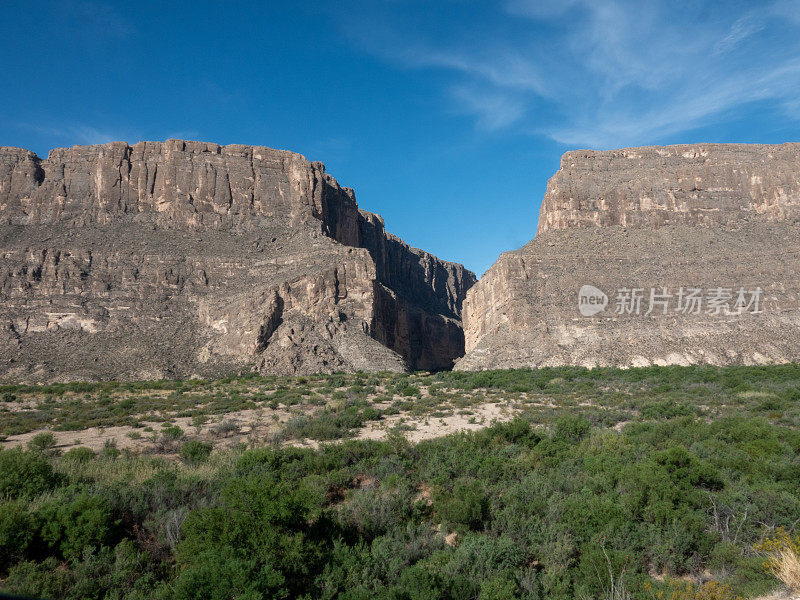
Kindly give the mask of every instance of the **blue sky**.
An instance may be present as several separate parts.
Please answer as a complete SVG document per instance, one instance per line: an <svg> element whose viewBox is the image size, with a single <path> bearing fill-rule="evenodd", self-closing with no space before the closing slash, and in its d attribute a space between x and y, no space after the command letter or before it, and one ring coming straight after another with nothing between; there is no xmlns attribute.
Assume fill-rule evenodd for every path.
<svg viewBox="0 0 800 600"><path fill-rule="evenodd" d="M51 148L79 144L180 138L264 145L292 150L324 162L342 184L355 188L360 207L384 215L389 231L445 259L460 261L480 275L502 251L515 249L533 238L541 197L565 150L708 141L777 143L800 140L800 4L797 0L755 1L500 0L495 2L390 0L357 2L251 3L230 2L124 3L65 0L57 2L5 3L0 21L0 145L22 146L45 156Z"/></svg>

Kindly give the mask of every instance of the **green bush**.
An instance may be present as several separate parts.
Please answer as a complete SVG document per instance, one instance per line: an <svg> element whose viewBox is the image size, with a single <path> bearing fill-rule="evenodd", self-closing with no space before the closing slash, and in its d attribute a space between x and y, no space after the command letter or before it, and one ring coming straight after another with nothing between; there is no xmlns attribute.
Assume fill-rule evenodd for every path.
<svg viewBox="0 0 800 600"><path fill-rule="evenodd" d="M284 431L289 437L308 438L318 440L328 440L339 439L351 435L353 429L360 427L366 419L364 412L369 416L374 416L378 412L368 406L363 413L357 406L349 406L342 410L336 411L328 409L323 409L311 417L297 416L288 421Z"/></svg>
<svg viewBox="0 0 800 600"><path fill-rule="evenodd" d="M534 446L540 442L542 438L540 434L532 429L530 424L527 420L518 417L505 423L498 423L485 430L485 434L493 439L498 439L506 442L530 445Z"/></svg>
<svg viewBox="0 0 800 600"><path fill-rule="evenodd" d="M386 599L411 600L426 600L430 599L445 600L455 600L474 597L474 588L463 577L437 572L433 572L418 564L404 569L400 575L396 587L386 591L381 597ZM375 596L365 595L364 600Z"/></svg>
<svg viewBox="0 0 800 600"><path fill-rule="evenodd" d="M87 551L80 560L72 562L68 568L54 557L49 557L41 562L21 562L13 567L3 585L4 591L26 597L64 599L74 600L124 598L128 600L144 600L170 597L165 584L158 581L158 567L149 555L136 549L134 543L129 540L123 540L114 549L105 547L95 551Z"/></svg>
<svg viewBox="0 0 800 600"><path fill-rule="evenodd" d="M162 437L166 440L173 441L179 440L184 437L185 433L179 426L175 425L172 426L164 427L161 432Z"/></svg>
<svg viewBox="0 0 800 600"><path fill-rule="evenodd" d="M108 458L112 459L116 459L121 455L121 451L118 449L117 444L115 439L107 439L104 443L102 451L102 455Z"/></svg>
<svg viewBox="0 0 800 600"><path fill-rule="evenodd" d="M261 566L256 558L244 556L232 548L224 546L204 551L186 568L182 570L175 581L171 595L175 600L227 600L235 598L245 600L259 600L265 597L264 591L274 591L276 598L284 597L284 580L280 573L273 571L267 566Z"/></svg>
<svg viewBox="0 0 800 600"><path fill-rule="evenodd" d="M479 600L514 600L519 597L519 587L514 578L512 573L507 572L485 580L481 586L479 596Z"/></svg>
<svg viewBox="0 0 800 600"><path fill-rule="evenodd" d="M248 573L256 575L261 594L277 596L299 591L314 575L319 566L323 541L318 539L315 527L319 527L319 509L322 499L320 491L301 482L296 484L277 480L269 475L254 475L235 479L228 483L222 493L223 506L198 509L187 516L182 529L185 538L177 545L177 557L190 573L200 573L199 578L205 580L215 576L216 568L209 574L205 558L226 547L236 550L229 553L231 573ZM235 557L247 557L246 564Z"/></svg>
<svg viewBox="0 0 800 600"><path fill-rule="evenodd" d="M414 492L405 485L400 488L391 490L378 487L354 490L348 495L347 500L339 506L338 515L345 528L354 528L363 539L371 540L392 530L398 523L408 521L414 514Z"/></svg>
<svg viewBox="0 0 800 600"><path fill-rule="evenodd" d="M382 419L382 414L379 410L372 407L365 407L361 413L361 421L373 421Z"/></svg>
<svg viewBox="0 0 800 600"><path fill-rule="evenodd" d="M54 488L59 480L47 458L40 453L15 448L10 450L0 449L0 497L21 498L31 498Z"/></svg>
<svg viewBox="0 0 800 600"><path fill-rule="evenodd" d="M439 492L434 498L434 510L444 521L455 524L465 525L472 528L482 527L488 512L488 502L483 485L479 480L471 481L459 480L455 484L452 492L444 491Z"/></svg>
<svg viewBox="0 0 800 600"><path fill-rule="evenodd" d="M420 388L417 386L408 384L399 389L401 395L407 397L415 396L420 394Z"/></svg>
<svg viewBox="0 0 800 600"><path fill-rule="evenodd" d="M10 565L22 559L26 554L36 535L36 524L23 502L13 500L4 502L0 501L0 577L4 574L5 569Z"/></svg>
<svg viewBox="0 0 800 600"><path fill-rule="evenodd" d="M720 490L724 485L718 472L708 463L699 459L682 446L674 446L666 450L654 454L653 458L656 464L666 470L673 483L682 489L688 489L698 487L714 490Z"/></svg>
<svg viewBox="0 0 800 600"><path fill-rule="evenodd" d="M70 593L75 585L75 575L72 571L62 568L60 561L53 557L48 557L41 562L29 561L23 561L13 566L9 571L8 577L2 582L2 590L5 592L31 598L76 599L80 597Z"/></svg>
<svg viewBox="0 0 800 600"><path fill-rule="evenodd" d="M695 410L686 403L676 403L667 399L667 401L657 402L644 406L641 410L641 416L646 419L669 419L681 416L688 416L694 414Z"/></svg>
<svg viewBox="0 0 800 600"><path fill-rule="evenodd" d="M53 450L56 444L55 436L49 432L44 432L36 435L28 442L27 446L29 450L45 452L49 452Z"/></svg>
<svg viewBox="0 0 800 600"><path fill-rule="evenodd" d="M212 450L212 445L209 443L205 443L198 440L188 440L181 445L180 456L186 463L195 464L203 462L210 454Z"/></svg>
<svg viewBox="0 0 800 600"><path fill-rule="evenodd" d="M57 496L40 507L35 514L42 524L41 532L43 540L52 548L58 550L63 557L70 560L79 559L87 547L98 548L105 545L109 545L115 534L119 523L113 520L109 503L104 497L90 495L86 492L80 492L69 498L70 490L66 489L61 496Z"/></svg>
<svg viewBox="0 0 800 600"><path fill-rule="evenodd" d="M577 415L565 415L558 418L555 424L553 439L559 441L570 443L577 443L587 435L591 429L591 422L584 417Z"/></svg>
<svg viewBox="0 0 800 600"><path fill-rule="evenodd" d="M89 462L96 457L96 453L90 448L83 446L80 447L72 448L63 455L63 459L67 461L72 461L81 464Z"/></svg>

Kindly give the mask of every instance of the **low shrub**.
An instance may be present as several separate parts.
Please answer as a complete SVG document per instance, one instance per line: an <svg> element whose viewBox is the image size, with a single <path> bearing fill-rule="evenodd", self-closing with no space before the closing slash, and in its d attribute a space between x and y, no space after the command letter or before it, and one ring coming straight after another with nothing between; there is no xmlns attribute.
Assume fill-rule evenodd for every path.
<svg viewBox="0 0 800 600"><path fill-rule="evenodd" d="M409 384L402 387L399 391L402 396L409 397L419 395L421 392L419 387L414 385Z"/></svg>
<svg viewBox="0 0 800 600"><path fill-rule="evenodd" d="M558 418L555 424L553 438L555 440L570 443L577 443L587 435L591 429L591 422L587 419L579 415L565 415Z"/></svg>
<svg viewBox="0 0 800 600"><path fill-rule="evenodd" d="M212 445L209 443L205 443L198 440L190 440L183 443L181 447L180 454L181 459L190 464L197 464L203 462L210 454L212 450Z"/></svg>
<svg viewBox="0 0 800 600"><path fill-rule="evenodd" d="M49 432L44 432L36 435L28 442L27 446L29 450L51 453L54 449L56 445L56 440L54 435Z"/></svg>
<svg viewBox="0 0 800 600"><path fill-rule="evenodd" d="M0 578L8 566L22 559L26 554L36 535L36 527L34 519L29 513L24 503L16 500L0 502Z"/></svg>
<svg viewBox="0 0 800 600"><path fill-rule="evenodd" d="M239 424L234 421L230 420L223 420L223 421L214 426L211 427L211 430L215 435L220 436L228 437L232 433L238 433L241 428Z"/></svg>
<svg viewBox="0 0 800 600"><path fill-rule="evenodd" d="M116 439L107 439L104 443L102 451L102 455L113 460L117 458L121 455L121 451L118 449Z"/></svg>
<svg viewBox="0 0 800 600"><path fill-rule="evenodd" d="M68 560L78 560L86 548L91 547L97 548L110 544L119 523L113 520L109 503L105 498L80 492L70 498L72 491L67 488L61 494L46 502L37 510L36 515L42 525L41 534L44 541Z"/></svg>
<svg viewBox="0 0 800 600"><path fill-rule="evenodd" d="M459 525L463 525L475 529L483 527L488 513L488 501L483 484L479 480L471 481L459 480L455 484L452 492L443 490L435 495L433 507L435 512L443 521Z"/></svg>
<svg viewBox="0 0 800 600"><path fill-rule="evenodd" d="M791 536L784 528L779 528L773 536L756 545L755 549L766 557L764 564L764 569L783 583L791 592L800 593L800 535Z"/></svg>
<svg viewBox="0 0 800 600"><path fill-rule="evenodd" d="M161 434L164 439L170 441L175 441L179 440L183 438L185 434L183 430L177 425L162 428Z"/></svg>
<svg viewBox="0 0 800 600"><path fill-rule="evenodd" d="M19 498L31 498L54 488L59 480L47 458L38 452L16 448L8 450L0 449L0 497Z"/></svg>
<svg viewBox="0 0 800 600"><path fill-rule="evenodd" d="M90 448L82 446L68 450L63 456L63 459L67 461L72 461L81 464L89 462L96 457L96 453Z"/></svg>

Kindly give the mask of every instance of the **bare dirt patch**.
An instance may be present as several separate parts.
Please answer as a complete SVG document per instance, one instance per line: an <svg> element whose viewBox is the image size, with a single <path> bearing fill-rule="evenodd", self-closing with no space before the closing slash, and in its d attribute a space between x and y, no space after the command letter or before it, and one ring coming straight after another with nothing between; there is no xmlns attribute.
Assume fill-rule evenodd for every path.
<svg viewBox="0 0 800 600"><path fill-rule="evenodd" d="M166 423L141 421L142 427L121 426L103 427L91 427L76 431L55 431L45 428L7 437L1 445L7 448L26 445L38 434L45 432L53 433L58 448L64 450L83 445L98 452L111 443L120 450L136 452L156 452L165 425L181 427L187 439L197 439L217 445L232 446L243 444L254 446L277 441L284 426L291 418L302 415L313 416L319 407L294 407L290 409L272 409L265 407L231 412L214 416L201 426L194 425L191 417L174 417ZM378 421L370 421L356 431L350 438L372 440L385 440L391 431L400 431L410 441L415 443L461 431L475 431L491 424L510 420L521 411L523 405L488 401L465 409L450 409L441 416L411 414L406 412L386 416ZM318 447L322 442L309 439L284 439L283 444L304 447ZM161 453L174 454L174 450Z"/></svg>

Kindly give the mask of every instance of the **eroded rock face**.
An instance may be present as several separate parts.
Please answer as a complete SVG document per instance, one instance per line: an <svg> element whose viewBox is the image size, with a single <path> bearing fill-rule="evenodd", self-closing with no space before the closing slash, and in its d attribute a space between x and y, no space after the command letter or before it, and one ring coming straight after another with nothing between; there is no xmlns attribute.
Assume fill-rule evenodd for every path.
<svg viewBox="0 0 800 600"><path fill-rule="evenodd" d="M359 210L352 190L340 186L320 165L297 154L267 148L170 140L166 142L117 143L54 150L46 160L17 148L0 148L0 379L41 381L98 378L137 378L211 376L249 368L275 373L448 368L464 351L460 314L466 290L475 282L474 275L459 265L440 260L384 232L381 218Z"/></svg>
<svg viewBox="0 0 800 600"><path fill-rule="evenodd" d="M800 144L769 146L736 144L636 148L607 152L566 152L559 172L550 180L542 206L537 237L520 250L505 253L468 293L463 310L467 354L455 366L460 369L477 369L572 365L595 366L641 366L653 364L758 364L800 360Z"/></svg>
<svg viewBox="0 0 800 600"><path fill-rule="evenodd" d="M741 226L751 222L797 221L800 217L800 143L778 145L710 144L634 148L611 151L574 151L563 154L559 171L549 180L539 217L538 232L578 227L607 227L617 225L625 227L652 228L666 225Z"/></svg>

